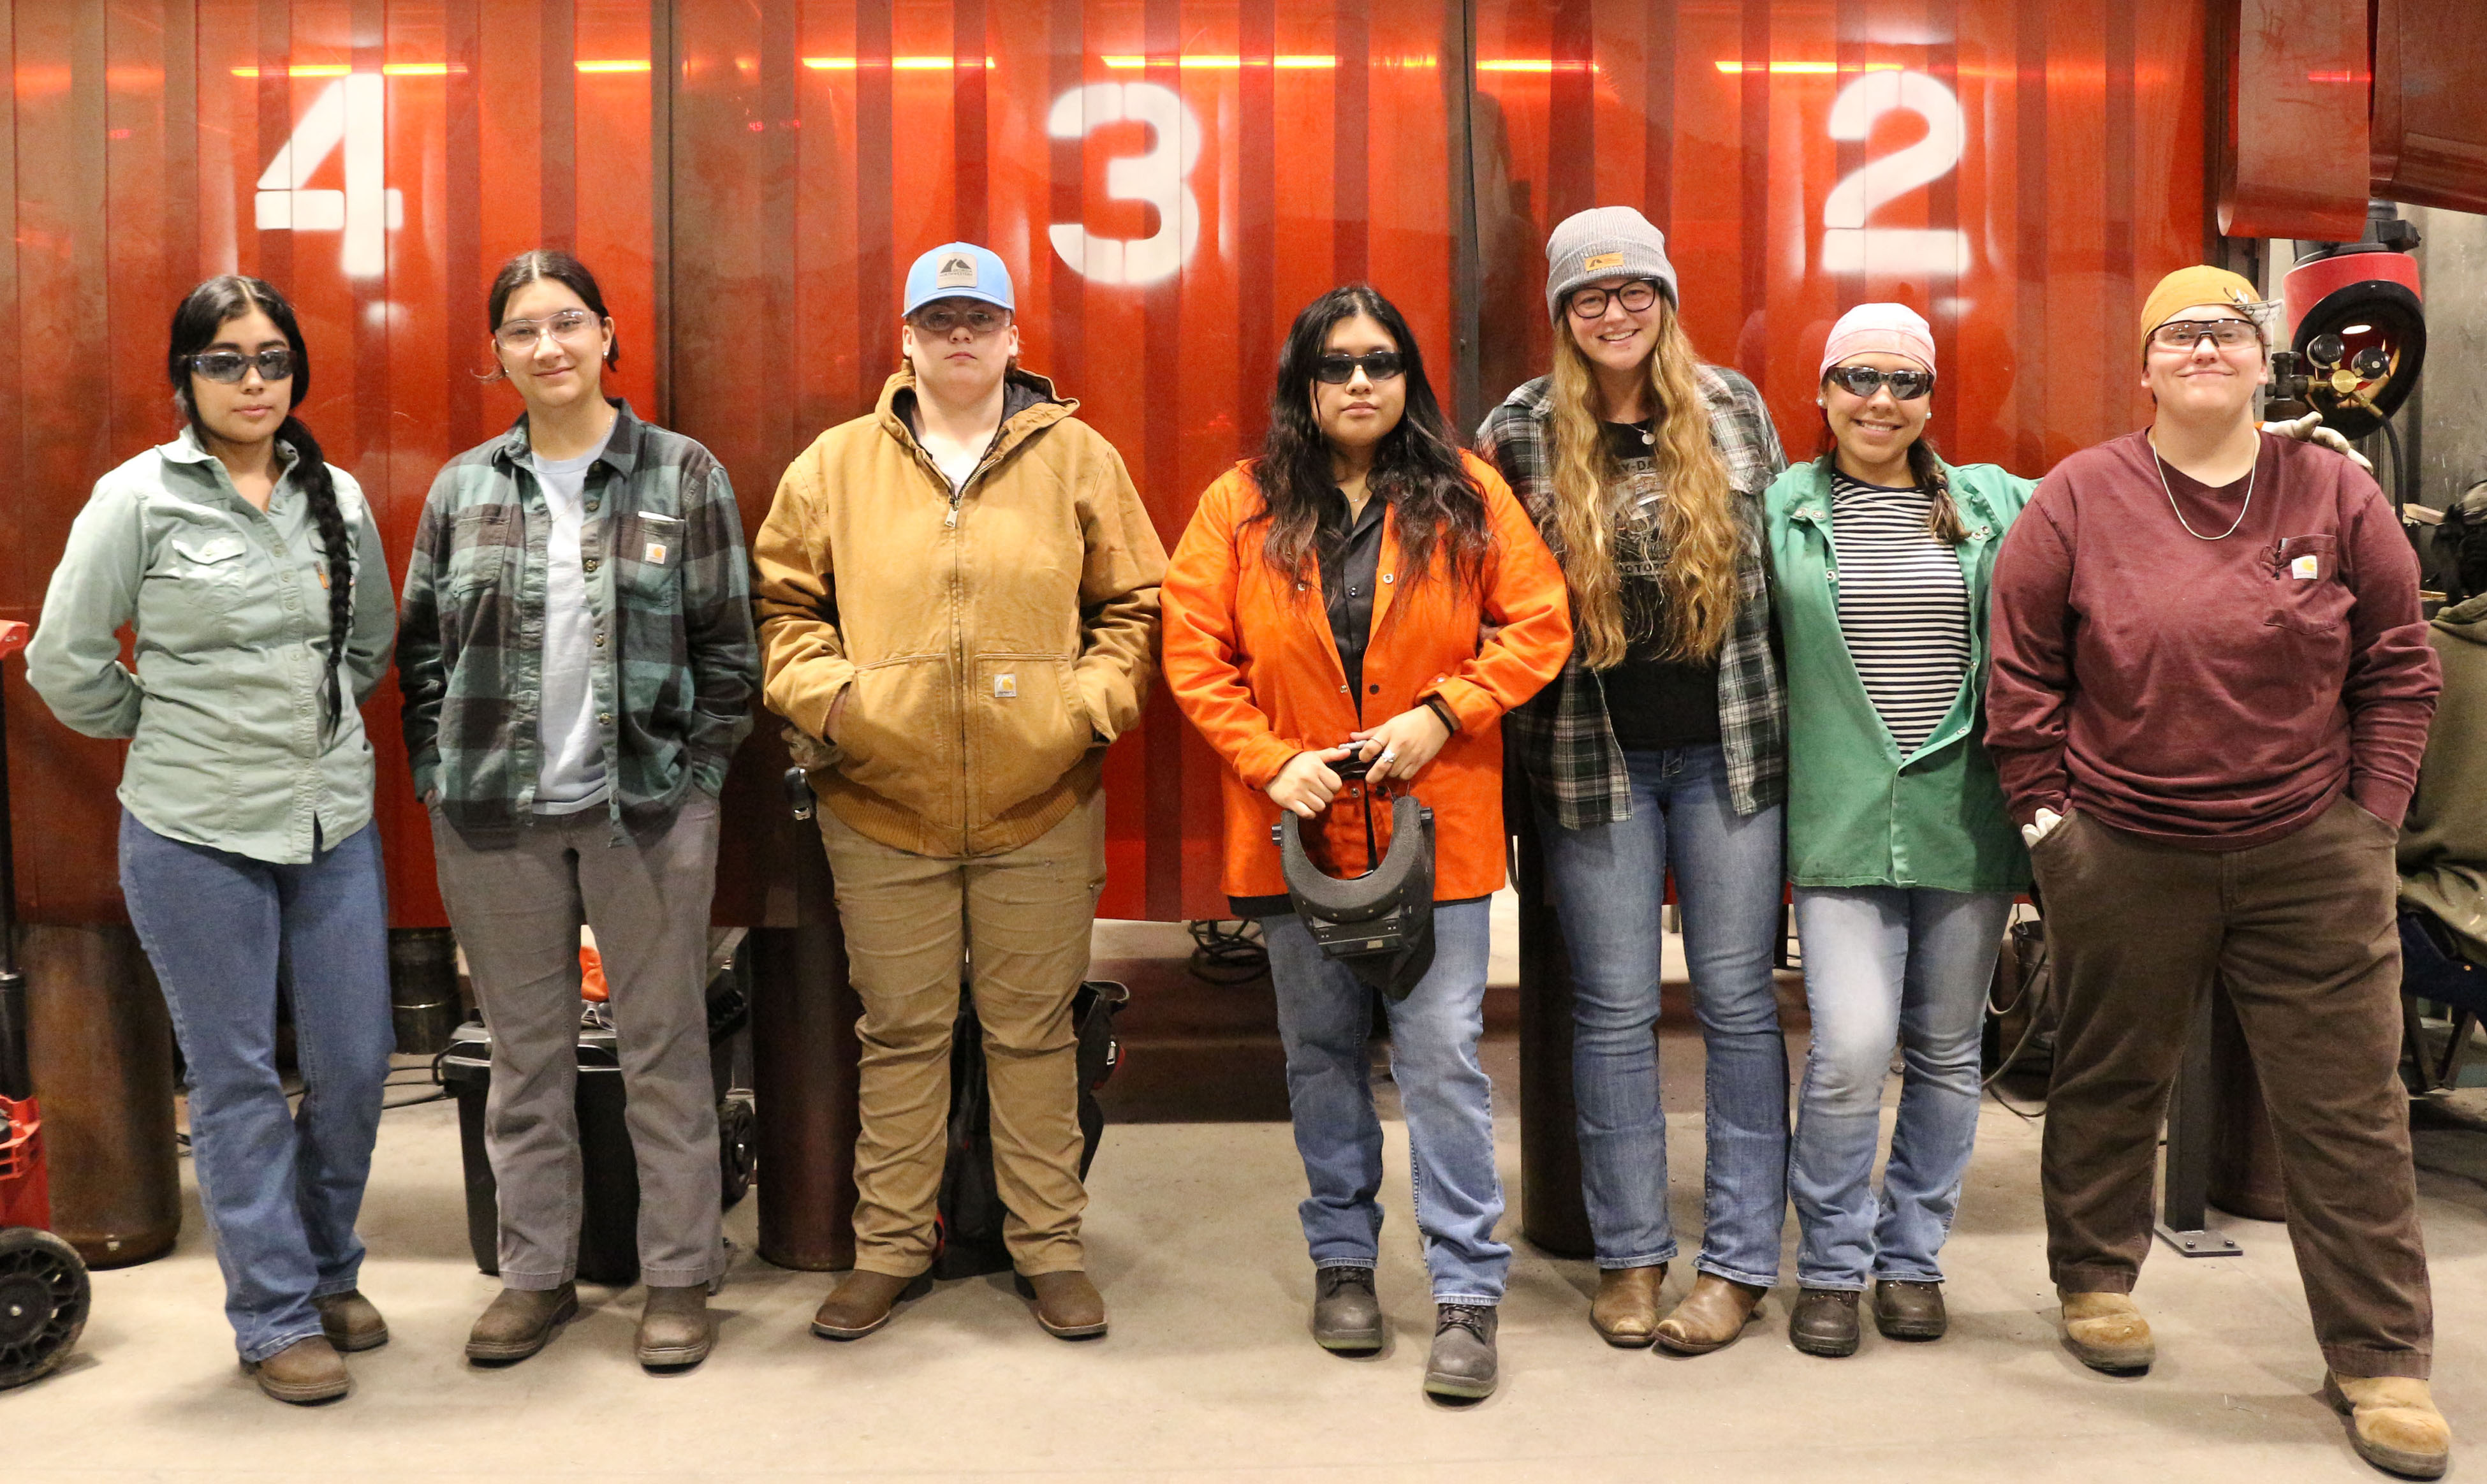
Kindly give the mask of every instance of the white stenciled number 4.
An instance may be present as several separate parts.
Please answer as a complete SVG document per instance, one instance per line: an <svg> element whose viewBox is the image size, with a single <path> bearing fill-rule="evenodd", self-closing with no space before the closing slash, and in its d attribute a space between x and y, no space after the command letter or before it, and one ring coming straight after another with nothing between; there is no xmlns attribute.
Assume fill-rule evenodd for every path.
<svg viewBox="0 0 2487 1484"><path fill-rule="evenodd" d="M259 179L255 221L260 230L339 232L343 238L342 268L349 277L375 277L386 271L386 233L403 226L403 192L383 184L385 130L384 78L377 73L356 73L334 82L318 97ZM343 152L344 189L310 189L307 185L330 155Z"/></svg>

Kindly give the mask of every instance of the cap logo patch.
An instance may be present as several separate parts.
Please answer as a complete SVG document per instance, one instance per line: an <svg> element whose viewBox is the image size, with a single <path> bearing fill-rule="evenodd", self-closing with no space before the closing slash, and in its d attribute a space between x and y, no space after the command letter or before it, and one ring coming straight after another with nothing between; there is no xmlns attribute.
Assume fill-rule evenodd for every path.
<svg viewBox="0 0 2487 1484"><path fill-rule="evenodd" d="M966 254L952 254L940 260L936 272L936 286L944 288L976 286L978 277L974 259Z"/></svg>
<svg viewBox="0 0 2487 1484"><path fill-rule="evenodd" d="M1588 272L1622 268L1625 261L1625 254L1619 251L1590 255L1583 261L1582 269Z"/></svg>

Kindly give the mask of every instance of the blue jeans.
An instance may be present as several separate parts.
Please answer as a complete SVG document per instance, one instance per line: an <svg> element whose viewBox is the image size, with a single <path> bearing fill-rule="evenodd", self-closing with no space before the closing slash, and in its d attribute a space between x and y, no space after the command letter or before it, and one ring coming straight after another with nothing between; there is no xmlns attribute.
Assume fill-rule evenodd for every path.
<svg viewBox="0 0 2487 1484"><path fill-rule="evenodd" d="M194 1168L227 1290L226 1309L243 1360L257 1362L322 1330L312 1299L354 1289L365 1249L354 1229L371 1163L394 1038L390 1012L384 880L377 826L368 825L305 864L282 865L159 836L124 811L119 839L121 880L131 920L160 982L186 1065ZM281 949L291 968L291 1002L303 1092L298 1112L290 1107L274 1057Z"/></svg>
<svg viewBox="0 0 2487 1484"><path fill-rule="evenodd" d="M1861 1291L1868 1278L1942 1282L1938 1254L1949 1231L1973 1144L1981 1099L1980 1039L1984 1002L2014 894L1869 887L1797 889L1794 902L1813 1026L1789 1179L1800 1221L1799 1281L1805 1287ZM1901 1097L1879 1208L1871 1187L1884 1081L1896 1041L1905 1058Z"/></svg>
<svg viewBox="0 0 2487 1484"><path fill-rule="evenodd" d="M1409 1131L1416 1215L1437 1303L1498 1304L1504 1291L1511 1248L1494 1238L1504 1205L1495 1162L1490 1082L1477 1058L1490 936L1488 903L1435 906L1436 960L1408 998L1387 1007L1393 1074ZM1306 927L1291 912L1261 918L1278 1008L1295 1136L1310 1190L1299 1212L1315 1268L1375 1265L1383 1215L1377 1199L1383 1176L1383 1135L1371 1089L1367 1047L1373 993L1339 963L1324 956Z"/></svg>
<svg viewBox="0 0 2487 1484"><path fill-rule="evenodd" d="M1626 1269L1669 1262L1677 1252L1667 1203L1667 1148L1654 1031L1660 1012L1663 892L1672 863L1697 1015L1705 1046L1705 1231L1696 1268L1736 1281L1766 1286L1775 1281L1784 1211L1788 1138L1788 1063L1777 1014L1773 971L1782 898L1781 806L1739 817L1730 798L1721 747L1627 752L1633 817L1574 831L1555 825L1541 802L1539 820L1549 880L1571 964L1575 1003L1574 1079L1585 1201L1601 1269Z"/></svg>

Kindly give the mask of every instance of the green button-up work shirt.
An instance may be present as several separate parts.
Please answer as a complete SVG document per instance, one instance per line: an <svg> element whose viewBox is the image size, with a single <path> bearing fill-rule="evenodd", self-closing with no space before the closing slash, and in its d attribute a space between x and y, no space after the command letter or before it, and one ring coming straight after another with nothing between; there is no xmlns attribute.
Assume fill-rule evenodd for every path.
<svg viewBox="0 0 2487 1484"><path fill-rule="evenodd" d="M393 595L374 519L354 479L331 465L340 509L354 545L353 616L340 680L352 704L326 729L324 691L330 623L325 556L306 494L293 480L293 451L278 444L282 472L264 513L243 500L221 463L187 432L107 473L75 521L28 652L29 680L62 722L86 735L131 740L118 798L141 824L164 836L276 863L309 862L316 838L333 847L372 820L373 754L357 709L385 672L395 629ZM135 670L123 662L119 629L133 629Z"/></svg>
<svg viewBox="0 0 2487 1484"><path fill-rule="evenodd" d="M1919 887L1963 892L2020 891L2030 882L2026 850L2005 812L2002 790L1982 740L1989 644L1988 605L1996 551L2033 486L1993 465L1942 465L1968 536L1956 550L1970 601L1972 657L1948 713L1916 750L1903 756L1859 680L1839 622L1836 557L1831 539L1830 480L1823 462L1787 468L1766 492L1766 516L1773 573L1773 610L1785 655L1789 719L1788 875L1802 887Z"/></svg>

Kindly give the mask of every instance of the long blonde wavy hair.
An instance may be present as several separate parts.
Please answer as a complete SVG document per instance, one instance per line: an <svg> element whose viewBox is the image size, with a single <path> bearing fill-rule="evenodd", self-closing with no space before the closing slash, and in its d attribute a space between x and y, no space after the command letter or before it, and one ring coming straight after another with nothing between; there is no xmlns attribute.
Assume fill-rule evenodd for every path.
<svg viewBox="0 0 2487 1484"><path fill-rule="evenodd" d="M1705 661L1719 652L1740 602L1738 561L1743 540L1733 502L1737 497L1716 444L1696 376L1697 356L1663 295L1657 344L1648 364L1655 412L1654 467L1665 493L1660 520L1667 556L1661 581L1665 601L1665 633L1644 637L1627 633L1614 549L1616 512L1610 496L1622 475L1600 429L1601 401L1592 364L1574 337L1567 306L1557 310L1551 380L1552 484L1558 543L1583 661L1595 671L1619 665L1635 637L1659 638L1662 658Z"/></svg>

